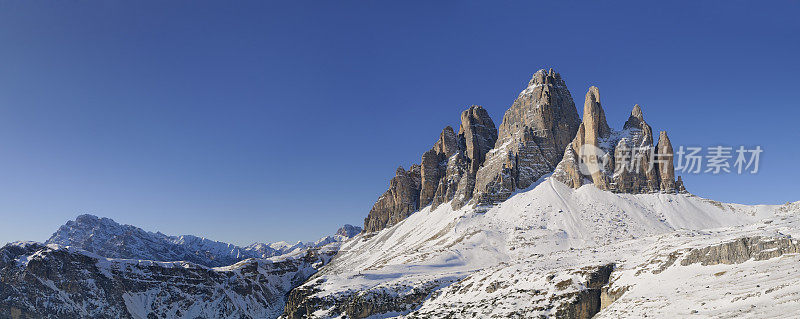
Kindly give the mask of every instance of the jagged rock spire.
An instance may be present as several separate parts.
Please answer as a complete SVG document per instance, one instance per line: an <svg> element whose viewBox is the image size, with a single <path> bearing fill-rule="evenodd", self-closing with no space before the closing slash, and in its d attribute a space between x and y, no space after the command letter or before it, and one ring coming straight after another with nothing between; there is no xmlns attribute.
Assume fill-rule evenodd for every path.
<svg viewBox="0 0 800 319"><path fill-rule="evenodd" d="M682 191L682 183L674 181L674 169L672 161L673 153L672 147L665 131L661 131L658 146L653 146L652 129L645 121L642 109L638 104L634 106L621 132L612 132L607 124L597 88L593 86L587 91L583 120L571 145L565 149L564 158L555 169L553 178L573 187L578 188L588 179L597 187L601 189L627 193L669 192ZM663 155L653 159L651 154Z"/></svg>
<svg viewBox="0 0 800 319"><path fill-rule="evenodd" d="M453 200L451 205L453 209L458 209L464 206L472 197L475 185L476 174L479 169L484 163L486 155L494 146L498 137L498 132L493 121L486 110L480 106L472 106L461 113L461 125L459 131L459 136L464 143L465 153L465 158L458 157L451 159L452 163L448 163L448 167L447 180L458 178L456 183L455 190L451 195L448 194L444 200ZM457 163L464 160L469 164L465 171L458 175Z"/></svg>
<svg viewBox="0 0 800 319"><path fill-rule="evenodd" d="M631 114L625 123L623 127L624 130L641 130L640 134L638 134L630 141L633 146L638 146L649 145L653 143L652 128L648 125L644 119L643 113L641 108L637 103L631 112Z"/></svg>
<svg viewBox="0 0 800 319"><path fill-rule="evenodd" d="M600 102L600 97L599 90L596 86L591 86L588 91L585 98L583 117L583 122L585 129L585 134L584 138L585 142L593 145L597 145L597 141L602 138L608 137L610 130L606 120L605 114Z"/></svg>
<svg viewBox="0 0 800 319"><path fill-rule="evenodd" d="M471 160L470 171L475 173L483 162L486 153L493 148L498 136L497 128L485 109L483 107L474 105L461 113L461 124L458 135L464 140L467 157Z"/></svg>
<svg viewBox="0 0 800 319"><path fill-rule="evenodd" d="M573 153L568 154L567 158L573 160L579 160L584 166L583 173L589 174L587 177L599 188L608 190L610 181L607 176L602 172L605 168L603 164L613 165L604 155L602 151L598 147L599 141L608 138L611 132L606 120L604 111L601 104L599 90L596 86L591 86L586 94L583 113L583 118L570 147ZM564 178L562 181L573 186L580 186L582 183L582 178L577 179L574 177L580 174L574 170L581 167L576 163L565 163L561 168L565 174L557 174L556 178Z"/></svg>
<svg viewBox="0 0 800 319"><path fill-rule="evenodd" d="M445 175L446 161L454 154L462 150L462 143L460 143L452 127L446 126L441 133L439 139L434 145L432 149L424 153L421 159L421 179L420 202L420 208L431 204L436 194L440 181Z"/></svg>
<svg viewBox="0 0 800 319"><path fill-rule="evenodd" d="M673 158L673 148L666 131L661 131L659 135L659 140L656 149L659 157L658 162L658 168L660 180L660 188L662 191L671 192L675 191L675 178Z"/></svg>

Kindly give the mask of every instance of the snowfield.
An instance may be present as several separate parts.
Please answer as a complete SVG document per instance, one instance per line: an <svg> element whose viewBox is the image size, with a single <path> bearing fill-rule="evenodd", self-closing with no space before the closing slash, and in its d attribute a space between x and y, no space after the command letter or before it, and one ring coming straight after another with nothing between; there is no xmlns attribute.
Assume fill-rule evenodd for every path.
<svg viewBox="0 0 800 319"><path fill-rule="evenodd" d="M395 225L376 233L359 235L343 244L339 253L331 262L296 291L285 316L346 317L443 317L512 317L594 315L592 308L602 309L600 317L623 317L701 315L712 317L732 317L745 314L763 317L800 315L797 262L800 258L794 248L800 203L752 206L720 203L688 194L619 194L600 190L591 185L573 189L547 177L530 190L520 193L493 207L466 208L454 211L446 204L432 211L427 207ZM689 251L736 241L742 238L754 238L755 243L780 238L787 239L788 247L767 249L766 258L756 261L760 255L730 263L705 264L689 260ZM755 252L755 247L722 249L733 255Z"/></svg>
<svg viewBox="0 0 800 319"><path fill-rule="evenodd" d="M720 203L688 194L620 194L600 190L589 184L575 190L546 176L532 186L498 205L454 210L445 204L436 209L424 208L391 227L374 233L359 233L358 227L345 227L335 234L307 244L274 243L270 248L292 250L271 258L249 258L230 265L214 267L186 261L156 261L103 256L99 253L138 254L157 257L196 256L198 251L217 260L248 250L191 236L170 237L87 215L61 229L53 238L82 246L20 242L0 247L0 317L17 317L156 318L462 318L609 318L672 317L731 318L737 317L800 318L800 202L777 205L744 205ZM131 242L135 244L114 251L115 242Z"/></svg>

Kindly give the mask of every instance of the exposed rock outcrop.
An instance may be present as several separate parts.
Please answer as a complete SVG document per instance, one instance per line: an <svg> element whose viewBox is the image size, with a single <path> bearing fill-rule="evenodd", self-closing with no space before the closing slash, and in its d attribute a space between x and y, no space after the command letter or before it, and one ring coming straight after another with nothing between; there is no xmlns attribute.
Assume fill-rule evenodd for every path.
<svg viewBox="0 0 800 319"><path fill-rule="evenodd" d="M593 85L588 91L585 98L583 117L583 122L585 131L583 139L585 143L593 145L598 145L598 141L606 138L610 135L611 131L607 123L604 111L601 105L600 100L599 89Z"/></svg>
<svg viewBox="0 0 800 319"><path fill-rule="evenodd" d="M660 132L658 145L654 145L651 126L646 122L640 105L635 105L621 132L611 130L607 123L597 87L592 86L587 92L584 105L584 117L575 137L569 146L565 148L563 159L557 166L552 177L574 188L590 183L601 189L625 193L640 193L685 191L682 186L682 182L675 182L673 162L673 149L665 131Z"/></svg>
<svg viewBox="0 0 800 319"><path fill-rule="evenodd" d="M467 158L470 160L469 171L473 173L477 172L479 167L485 161L485 156L494 146L498 137L498 133L497 128L485 109L479 106L473 106L461 113L461 125L459 131L459 136L464 142L464 146Z"/></svg>
<svg viewBox="0 0 800 319"><path fill-rule="evenodd" d="M468 164L459 178L453 197L449 198L453 200L451 205L453 209L458 209L462 207L472 198L475 182L475 178L479 169L484 162L487 154L494 146L498 137L498 133L494 123L486 111L486 110L478 106L473 106L461 113L461 125L459 131L459 136L463 141L466 160Z"/></svg>
<svg viewBox="0 0 800 319"><path fill-rule="evenodd" d="M365 217L364 231L369 232L376 231L395 224L408 216L419 208L419 202L421 179L419 165L412 165L408 171L404 170L402 166L397 168L395 177L390 180L390 187L378 200L374 205L366 219Z"/></svg>
<svg viewBox="0 0 800 319"><path fill-rule="evenodd" d="M661 131L656 149L659 157L659 161L658 165L660 184L660 189L667 192L671 192L675 191L675 179L673 159L673 149L666 131Z"/></svg>
<svg viewBox="0 0 800 319"><path fill-rule="evenodd" d="M439 187L439 182L445 177L448 160L451 156L458 152L462 151L463 148L452 128L453 127L447 126L443 130L438 141L437 141L432 149L424 153L421 160L421 177L420 208L429 205L433 200Z"/></svg>
<svg viewBox="0 0 800 319"><path fill-rule="evenodd" d="M541 70L534 74L526 89L522 91L505 115L499 129L498 138L494 149L489 152L483 166L477 170L473 195L473 202L479 205L492 203L504 200L510 196L514 190L527 188L541 177L551 172L563 156L563 150L574 137L580 122L572 97L563 80L559 74L550 69L549 71Z"/></svg>
<svg viewBox="0 0 800 319"><path fill-rule="evenodd" d="M739 264L751 259L758 261L765 260L781 256L785 254L795 254L800 253L800 243L796 240L787 237L781 238L777 238L754 236L756 237L744 237L722 244L700 248L696 248L689 251L681 262L683 266L699 263L704 266L722 264Z"/></svg>
<svg viewBox="0 0 800 319"><path fill-rule="evenodd" d="M314 313L321 309L330 309L331 313L342 315L347 318L367 318L393 312L398 313L407 312L421 304L441 283L436 282L413 287L402 287L407 289L401 292L386 288L357 291L346 294L325 296L321 298L313 295L321 290L312 285L305 285L293 290L288 294L284 312L280 318L290 319L315 318ZM313 278L310 282L315 283Z"/></svg>

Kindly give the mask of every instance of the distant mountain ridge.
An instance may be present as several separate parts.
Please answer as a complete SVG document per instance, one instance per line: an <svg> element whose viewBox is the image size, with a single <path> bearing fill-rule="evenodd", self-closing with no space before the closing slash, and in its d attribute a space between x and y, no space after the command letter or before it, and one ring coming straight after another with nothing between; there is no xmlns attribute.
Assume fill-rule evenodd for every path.
<svg viewBox="0 0 800 319"><path fill-rule="evenodd" d="M310 248L316 248L348 239L361 231L360 227L345 225L334 234L324 237L314 242L301 242L290 244L284 242L272 243L255 243L244 247L191 235L170 236L159 232L150 232L134 226L120 224L109 218L103 218L88 214L78 216L74 221L69 221L58 229L45 243L63 246L72 246L104 257L161 261L186 261L209 267L217 267L230 265L248 258L269 258L289 254L300 255Z"/></svg>

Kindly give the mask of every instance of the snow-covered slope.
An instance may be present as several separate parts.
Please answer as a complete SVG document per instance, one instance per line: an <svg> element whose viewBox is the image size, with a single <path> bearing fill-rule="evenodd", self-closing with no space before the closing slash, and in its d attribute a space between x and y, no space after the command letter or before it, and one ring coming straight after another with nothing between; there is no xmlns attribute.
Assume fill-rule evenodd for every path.
<svg viewBox="0 0 800 319"><path fill-rule="evenodd" d="M77 247L104 257L161 261L187 261L206 266L213 267L230 265L248 258L268 258L287 254L302 255L309 249L342 242L360 232L360 228L346 224L334 235L324 237L314 242L299 242L295 244L287 244L283 242L271 244L256 243L243 247L191 235L170 236L157 232L149 232L135 226L119 224L112 220L91 215L80 215L74 221L70 221L61 227L45 243Z"/></svg>
<svg viewBox="0 0 800 319"><path fill-rule="evenodd" d="M452 210L446 204L433 211L425 208L392 227L376 233L360 235L345 243L333 261L305 284L292 292L285 316L295 318L308 315L320 317L385 315L422 314L441 316L474 313L480 317L491 315L514 316L551 315L584 309L574 307L581 294L598 293L605 284L594 280L605 267L623 269L639 263L630 256L640 256L663 235L681 238L686 245L697 244L690 236L706 234L703 230L724 228L735 237L739 230L799 209L795 206L750 206L720 203L687 194L620 194L600 190L589 184L575 190L549 178L534 187L490 208ZM711 244L725 239L713 237L703 244ZM539 303L528 300L533 294L542 298ZM591 291L589 283L600 286ZM571 282L555 286L571 277ZM765 230L767 237L776 234Z"/></svg>

